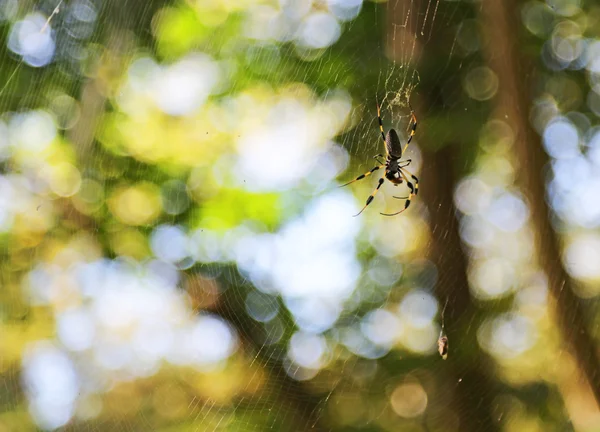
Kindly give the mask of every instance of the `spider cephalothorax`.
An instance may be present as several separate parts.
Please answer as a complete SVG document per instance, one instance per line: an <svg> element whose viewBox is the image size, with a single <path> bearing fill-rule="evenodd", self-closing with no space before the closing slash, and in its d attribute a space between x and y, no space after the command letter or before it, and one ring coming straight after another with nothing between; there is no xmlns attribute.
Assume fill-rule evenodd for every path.
<svg viewBox="0 0 600 432"><path fill-rule="evenodd" d="M385 168L384 174L379 180L377 187L367 199L365 205L356 216L357 216L371 203L379 189L383 183L385 178L396 186L405 181L410 191L409 197L393 197L397 199L406 199L405 205L404 209L392 214L380 213L386 216L393 216L401 213L409 207L412 197L418 194L418 178L405 169L411 163L411 159L401 160L403 153L411 142L417 127L417 120L413 110L411 108L411 118L413 123L408 140L403 150L397 133L394 129L390 129L387 134L384 133L379 104L377 106L377 111L381 135L384 142L386 151L385 162L379 160L385 155L379 154L374 157L380 164L372 169L368 172L341 186L342 187L364 178L370 175L378 169ZM414 184L409 180L408 175L414 180Z"/></svg>

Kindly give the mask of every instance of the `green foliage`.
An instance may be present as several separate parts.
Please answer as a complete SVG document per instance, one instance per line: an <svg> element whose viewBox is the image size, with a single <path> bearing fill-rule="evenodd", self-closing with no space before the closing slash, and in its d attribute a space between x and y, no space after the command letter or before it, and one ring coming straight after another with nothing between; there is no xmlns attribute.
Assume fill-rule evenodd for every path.
<svg viewBox="0 0 600 432"><path fill-rule="evenodd" d="M208 38L211 34L213 29L206 26L202 22L198 13L189 7L183 5L175 8L173 7L163 9L157 17L156 32L156 46L157 54L166 59L177 58L191 51Z"/></svg>
<svg viewBox="0 0 600 432"><path fill-rule="evenodd" d="M279 195L274 193L254 193L241 189L220 189L217 194L205 200L202 204L196 222L190 222L193 228L199 227L219 231L225 231L238 226L247 221L262 225L268 230L274 230L281 222L282 212Z"/></svg>

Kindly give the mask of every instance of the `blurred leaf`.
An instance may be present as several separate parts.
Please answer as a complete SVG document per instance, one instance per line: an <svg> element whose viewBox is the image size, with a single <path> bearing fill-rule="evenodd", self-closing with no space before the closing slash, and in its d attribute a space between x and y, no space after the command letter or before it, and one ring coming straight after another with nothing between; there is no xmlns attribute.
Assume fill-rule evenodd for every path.
<svg viewBox="0 0 600 432"><path fill-rule="evenodd" d="M200 20L197 14L193 10L185 6L175 8L170 7L162 9L158 14L156 18L156 31L157 50L160 55L165 58L177 58L192 50L195 45L202 41L211 34L212 29L206 27Z"/></svg>
<svg viewBox="0 0 600 432"><path fill-rule="evenodd" d="M226 230L238 226L247 220L260 222L265 225L267 229L272 230L280 223L282 214L279 195L275 193L267 193L263 194L250 192L240 189L223 189L216 195L210 198L203 203L201 209L199 219L193 226L205 228L213 230Z"/></svg>

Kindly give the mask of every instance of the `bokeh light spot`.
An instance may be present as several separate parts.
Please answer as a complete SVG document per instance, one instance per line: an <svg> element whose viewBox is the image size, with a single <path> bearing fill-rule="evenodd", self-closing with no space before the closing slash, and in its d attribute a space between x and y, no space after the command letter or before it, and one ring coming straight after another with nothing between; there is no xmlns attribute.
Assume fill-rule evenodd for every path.
<svg viewBox="0 0 600 432"><path fill-rule="evenodd" d="M479 101L483 101L491 99L497 92L499 84L498 78L494 72L488 67L477 67L468 72L463 84L465 90L470 97Z"/></svg>
<svg viewBox="0 0 600 432"><path fill-rule="evenodd" d="M424 413L428 403L428 398L427 394L420 383L416 382L407 382L397 386L392 393L390 400L392 408L397 415L406 418L414 418Z"/></svg>
<svg viewBox="0 0 600 432"><path fill-rule="evenodd" d="M124 188L116 190L109 200L109 206L113 214L121 221L126 224L134 226L148 224L157 218L161 211L160 192L157 186L151 183L144 182L131 187Z"/></svg>

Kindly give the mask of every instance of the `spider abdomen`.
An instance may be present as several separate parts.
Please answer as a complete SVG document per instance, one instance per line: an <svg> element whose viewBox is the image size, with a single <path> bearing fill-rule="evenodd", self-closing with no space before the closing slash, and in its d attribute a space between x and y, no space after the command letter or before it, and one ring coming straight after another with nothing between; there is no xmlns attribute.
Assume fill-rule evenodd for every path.
<svg viewBox="0 0 600 432"><path fill-rule="evenodd" d="M390 129L387 134L385 138L385 143L387 152L390 157L396 159L400 159L402 155L402 145L398 136L394 129Z"/></svg>

